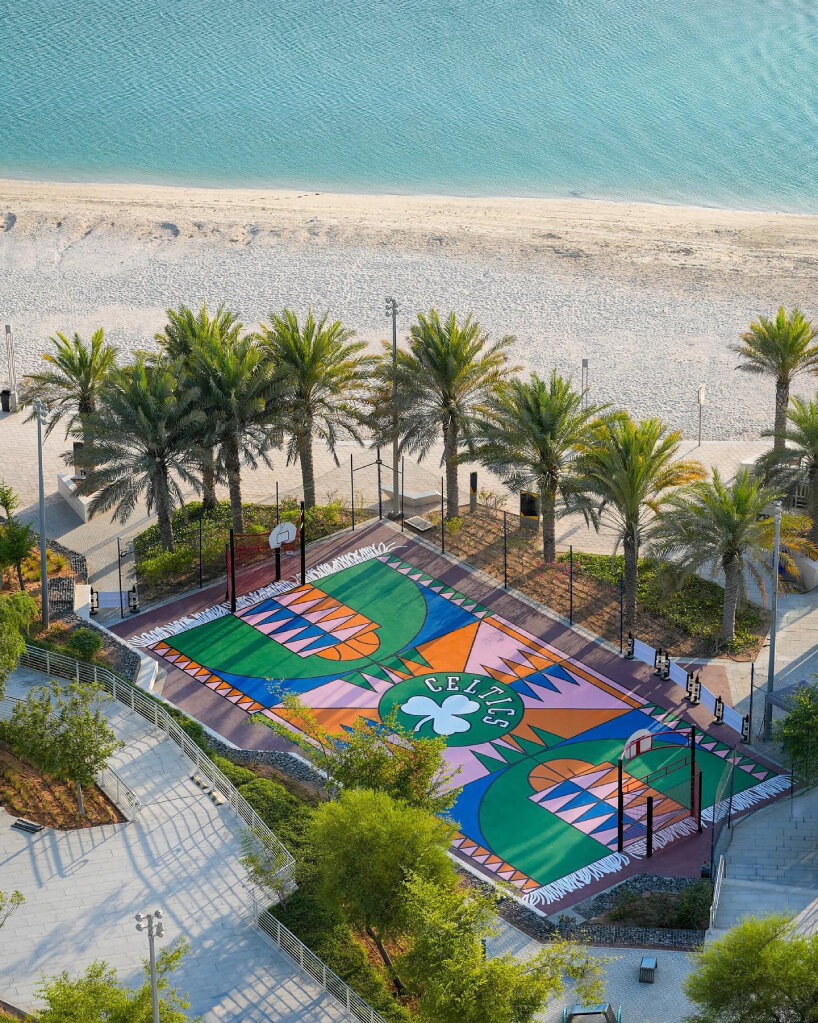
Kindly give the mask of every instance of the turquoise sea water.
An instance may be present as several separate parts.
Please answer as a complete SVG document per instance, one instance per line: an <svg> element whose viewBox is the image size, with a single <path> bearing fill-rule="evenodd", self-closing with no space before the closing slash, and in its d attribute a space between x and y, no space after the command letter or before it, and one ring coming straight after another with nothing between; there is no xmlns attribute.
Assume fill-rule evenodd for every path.
<svg viewBox="0 0 818 1023"><path fill-rule="evenodd" d="M818 212L818 0L276 0L7 0L0 5L0 175L34 178L310 187L336 190L619 198Z"/></svg>

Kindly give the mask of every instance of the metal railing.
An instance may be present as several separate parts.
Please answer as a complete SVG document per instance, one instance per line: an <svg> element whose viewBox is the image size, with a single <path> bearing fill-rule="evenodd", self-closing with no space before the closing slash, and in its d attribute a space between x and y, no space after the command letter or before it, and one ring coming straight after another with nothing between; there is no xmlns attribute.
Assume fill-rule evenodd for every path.
<svg viewBox="0 0 818 1023"><path fill-rule="evenodd" d="M275 874L275 878L282 881L293 873L294 858L229 780L186 734L159 704L132 685L105 668L27 644L20 665L58 677L98 685L115 699L166 733L195 765L197 773L207 779L212 789L220 793L246 825L261 836L268 848L281 850L282 866Z"/></svg>
<svg viewBox="0 0 818 1023"><path fill-rule="evenodd" d="M253 917L256 926L293 960L299 965L300 969L316 981L345 1008L349 1014L364 1023L386 1023L383 1017L353 990L268 910L260 908L256 895L251 892Z"/></svg>
<svg viewBox="0 0 818 1023"><path fill-rule="evenodd" d="M726 862L725 856L721 855L719 859L713 890L713 896L710 911L709 927L712 928L716 926L717 915L722 885L725 876Z"/></svg>
<svg viewBox="0 0 818 1023"><path fill-rule="evenodd" d="M128 821L133 821L142 808L142 804L133 792L125 783L111 768L106 766L102 771L98 772L95 779L97 785L120 810Z"/></svg>
<svg viewBox="0 0 818 1023"><path fill-rule="evenodd" d="M260 839L267 847L281 849L284 864L274 875L280 887L292 879L294 858L227 778L185 733L159 704L148 698L139 690L107 669L27 644L20 661L22 666L66 679L98 684L120 702L165 732L195 765L197 773L207 778L244 822L259 835ZM382 1016L354 991L266 909L261 909L255 890L249 889L252 899L252 913L255 926L293 960L303 972L312 977L354 1017L364 1023L386 1023ZM128 789L109 768L106 783L118 783ZM127 789L140 810L139 800ZM108 796L120 805L106 789Z"/></svg>

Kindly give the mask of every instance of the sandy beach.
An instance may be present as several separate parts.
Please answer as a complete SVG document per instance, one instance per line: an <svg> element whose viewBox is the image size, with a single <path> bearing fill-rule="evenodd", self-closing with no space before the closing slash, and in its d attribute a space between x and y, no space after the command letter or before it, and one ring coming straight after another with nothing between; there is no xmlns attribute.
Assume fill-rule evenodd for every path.
<svg viewBox="0 0 818 1023"><path fill-rule="evenodd" d="M733 371L737 359L727 348L756 315L796 304L816 316L815 288L818 271L818 217L581 200L487 199L115 185L59 184L0 180L0 320L14 324L20 374L32 369L54 331L89 333L100 325L123 350L148 347L168 305L225 302L250 326L284 306L329 310L374 346L388 331L382 299L393 293L401 304L398 337L404 336L415 313L430 307L475 314L492 335L513 334L517 339L514 357L525 367L545 374L554 366L579 378L582 357L589 359L592 397L629 408L636 415L658 414L693 437L697 427L696 388L707 383L703 436L713 439L751 439L770 422L773 383ZM796 392L813 393L815 380L800 380Z"/></svg>

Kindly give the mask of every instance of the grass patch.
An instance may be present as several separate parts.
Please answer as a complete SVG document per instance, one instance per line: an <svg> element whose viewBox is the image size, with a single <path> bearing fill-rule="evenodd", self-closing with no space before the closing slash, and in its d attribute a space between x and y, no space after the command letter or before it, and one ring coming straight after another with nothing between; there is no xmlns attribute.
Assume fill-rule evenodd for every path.
<svg viewBox="0 0 818 1023"><path fill-rule="evenodd" d="M637 598L640 611L660 618L672 629L682 632L715 648L721 632L724 591L717 583L696 577L689 579L677 590L669 589L660 574L658 561L640 560ZM728 653L741 654L757 651L766 633L766 615L763 609L749 603L738 611L736 618L736 633L734 642L724 648ZM573 556L574 568L604 582L618 586L620 577L624 572L624 555L604 555L575 552ZM561 554L557 560L564 563L568 561L568 554Z"/></svg>

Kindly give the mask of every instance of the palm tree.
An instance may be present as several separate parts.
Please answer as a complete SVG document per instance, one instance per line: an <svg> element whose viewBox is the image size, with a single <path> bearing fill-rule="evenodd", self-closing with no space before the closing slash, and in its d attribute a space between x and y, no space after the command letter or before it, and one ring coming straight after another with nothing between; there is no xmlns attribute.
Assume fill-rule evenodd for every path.
<svg viewBox="0 0 818 1023"><path fill-rule="evenodd" d="M195 368L194 351L204 338L211 337L215 334L224 338L237 337L241 329L236 316L222 305L212 317L208 312L205 302L197 314L185 306L165 311L168 321L162 331L155 336L168 356L182 365L189 378L189 385L202 390L202 381L195 379ZM206 416L201 425L200 449L199 453L202 476L202 505L204 512L213 512L217 507L216 488L216 469L213 427L212 421Z"/></svg>
<svg viewBox="0 0 818 1023"><path fill-rule="evenodd" d="M353 342L354 332L344 327L339 320L328 322L328 314L316 321L310 308L301 327L294 311L285 309L281 315L271 314L269 325L262 323L259 339L279 379L281 387L277 400L278 409L285 419L290 438L287 450L287 464L301 463L305 507L313 507L315 503L315 481L313 457L313 438L317 437L326 444L337 465L336 445L339 438L349 436L360 442L359 426L363 417L362 395L366 386L368 372L375 360L360 353L366 348L365 342Z"/></svg>
<svg viewBox="0 0 818 1023"><path fill-rule="evenodd" d="M140 355L135 362L114 374L103 392L98 406L88 421L94 439L87 476L78 486L79 493L93 495L89 508L92 515L112 508L120 523L127 520L141 494L145 495L149 512L156 510L161 539L166 551L173 548L172 509L183 502L182 484L199 486L195 476L196 460L189 434L203 418L195 390L179 387L180 367L162 359L149 363Z"/></svg>
<svg viewBox="0 0 818 1023"><path fill-rule="evenodd" d="M457 472L459 447L464 446L475 452L475 426L485 415L488 400L507 375L519 369L507 365L506 351L515 339L509 335L492 343L480 324L469 315L461 324L452 311L443 322L433 308L427 315L420 314L410 329L409 351L398 349L396 372L397 415L401 437L400 450L416 454L421 461L442 434L444 446L442 461L446 471L447 518L458 516L459 496ZM376 378L374 421L376 430L381 438L390 440L392 419L391 388L393 373L391 350L390 345L379 360Z"/></svg>
<svg viewBox="0 0 818 1023"><path fill-rule="evenodd" d="M94 412L100 392L109 374L115 369L117 349L105 341L103 329L99 328L91 337L90 344L86 344L76 332L71 339L60 333L50 339L56 351L43 353L42 358L52 367L42 372L27 375L23 382L23 401L29 405L36 396L50 403L50 414L46 433L47 437L58 421L68 416L65 436L74 433L80 441L89 442L87 423ZM35 417L33 411L29 418Z"/></svg>
<svg viewBox="0 0 818 1023"><path fill-rule="evenodd" d="M224 336L216 329L200 340L193 353L192 372L200 387L200 405L211 424L213 437L218 448L218 461L227 478L233 528L236 533L244 532L241 492L241 466L243 462L255 468L259 460L270 466L269 447L281 445L281 410L277 402L278 382L275 369L254 337L250 335L240 336L230 329Z"/></svg>
<svg viewBox="0 0 818 1023"><path fill-rule="evenodd" d="M594 422L607 406L584 403L585 396L573 390L570 379L562 378L554 368L548 381L533 373L527 382L516 378L486 401L486 417L478 423L476 455L485 467L501 477L506 485L516 492L533 485L539 490L543 521L543 557L545 562L553 562L556 556L555 526L557 518L573 509L589 511L584 495L577 489L578 478L573 468L578 446L589 441Z"/></svg>
<svg viewBox="0 0 818 1023"><path fill-rule="evenodd" d="M682 437L681 431L669 431L661 419L651 418L636 423L626 414L601 421L594 427L590 439L581 445L576 470L579 477L576 487L597 501L598 513L608 513L616 531L616 546L623 545L625 565L625 627L633 630L637 606L638 564L639 549L653 515L659 512L671 489L703 478L704 471L698 462L677 460L676 456Z"/></svg>
<svg viewBox="0 0 818 1023"><path fill-rule="evenodd" d="M809 400L793 397L790 401L786 416L785 428L781 436L783 446L773 448L757 461L756 468L767 482L786 493L791 493L800 485L806 486L808 495L808 508L811 521L810 539L818 544L818 395L815 399ZM773 431L765 431L762 436L771 436Z"/></svg>
<svg viewBox="0 0 818 1023"><path fill-rule="evenodd" d="M773 435L775 449L783 448L790 388L793 379L801 373L818 371L818 345L813 344L818 332L797 307L788 316L783 306L778 309L774 321L761 316L742 337L742 343L730 346L741 358L738 368L747 372L774 376L776 381L775 412Z"/></svg>
<svg viewBox="0 0 818 1023"><path fill-rule="evenodd" d="M672 572L679 582L710 567L724 579L724 597L722 619L722 638L727 645L735 639L736 611L746 599L746 579L749 574L765 595L764 569L768 571L774 539L774 522L765 510L779 494L742 468L731 484L725 484L715 467L710 480L699 482L667 497L655 523L652 546L660 556L670 559ZM815 553L815 546L804 537L810 526L806 516L783 515L781 523L782 563L791 572L796 573L791 553Z"/></svg>

